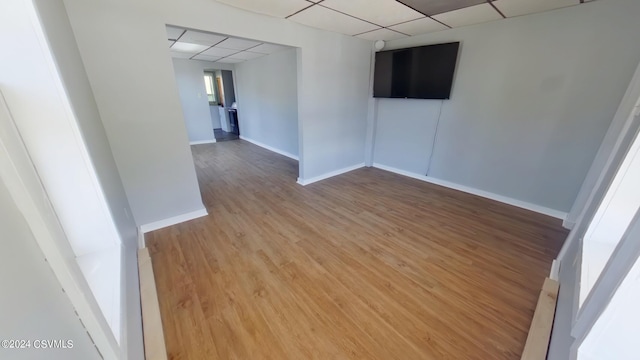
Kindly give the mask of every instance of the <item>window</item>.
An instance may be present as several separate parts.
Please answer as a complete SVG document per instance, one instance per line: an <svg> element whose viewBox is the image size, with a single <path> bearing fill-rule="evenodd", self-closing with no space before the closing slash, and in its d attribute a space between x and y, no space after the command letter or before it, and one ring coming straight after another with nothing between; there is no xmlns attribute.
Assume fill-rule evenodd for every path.
<svg viewBox="0 0 640 360"><path fill-rule="evenodd" d="M204 77L205 84L208 100L211 105L217 105L217 97L215 91L215 85L214 87L215 82L214 80L215 76L213 73L205 72Z"/></svg>

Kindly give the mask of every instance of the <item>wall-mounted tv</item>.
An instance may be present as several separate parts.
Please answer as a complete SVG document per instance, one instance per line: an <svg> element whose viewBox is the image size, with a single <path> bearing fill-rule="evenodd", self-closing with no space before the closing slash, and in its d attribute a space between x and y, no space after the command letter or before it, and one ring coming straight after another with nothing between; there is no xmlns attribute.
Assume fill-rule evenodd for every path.
<svg viewBox="0 0 640 360"><path fill-rule="evenodd" d="M459 46L459 42L448 43L385 51L376 53L374 83L374 97L381 98L447 99L449 99L451 91Z"/></svg>

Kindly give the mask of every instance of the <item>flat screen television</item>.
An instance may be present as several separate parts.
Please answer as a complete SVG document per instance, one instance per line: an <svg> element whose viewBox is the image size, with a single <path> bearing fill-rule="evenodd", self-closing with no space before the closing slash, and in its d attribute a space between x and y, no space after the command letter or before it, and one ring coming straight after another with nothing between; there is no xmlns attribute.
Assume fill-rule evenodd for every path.
<svg viewBox="0 0 640 360"><path fill-rule="evenodd" d="M377 52L375 60L374 89L374 98L403 98L426 99L449 99L450 97L459 46L459 42L449 43Z"/></svg>

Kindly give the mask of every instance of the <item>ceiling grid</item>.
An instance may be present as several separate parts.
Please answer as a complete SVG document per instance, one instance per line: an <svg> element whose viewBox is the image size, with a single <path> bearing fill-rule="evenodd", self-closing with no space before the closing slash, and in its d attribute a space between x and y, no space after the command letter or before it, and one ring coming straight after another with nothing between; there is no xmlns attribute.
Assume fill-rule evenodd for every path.
<svg viewBox="0 0 640 360"><path fill-rule="evenodd" d="M283 18L305 25L370 40L390 40L458 27L550 10L580 4L583 0L373 0L217 0L220 2L246 10L276 17Z"/></svg>

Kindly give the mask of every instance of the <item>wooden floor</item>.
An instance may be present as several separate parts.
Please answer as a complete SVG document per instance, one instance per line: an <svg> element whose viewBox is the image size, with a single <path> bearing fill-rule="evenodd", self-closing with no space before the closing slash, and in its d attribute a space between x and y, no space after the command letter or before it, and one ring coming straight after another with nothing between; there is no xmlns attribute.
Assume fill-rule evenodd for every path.
<svg viewBox="0 0 640 360"><path fill-rule="evenodd" d="M478 359L520 359L540 289L566 234L559 220L376 169L361 169L305 187L295 184L298 163L240 140L192 147L208 216L146 235L153 263L168 354L170 359Z"/></svg>

